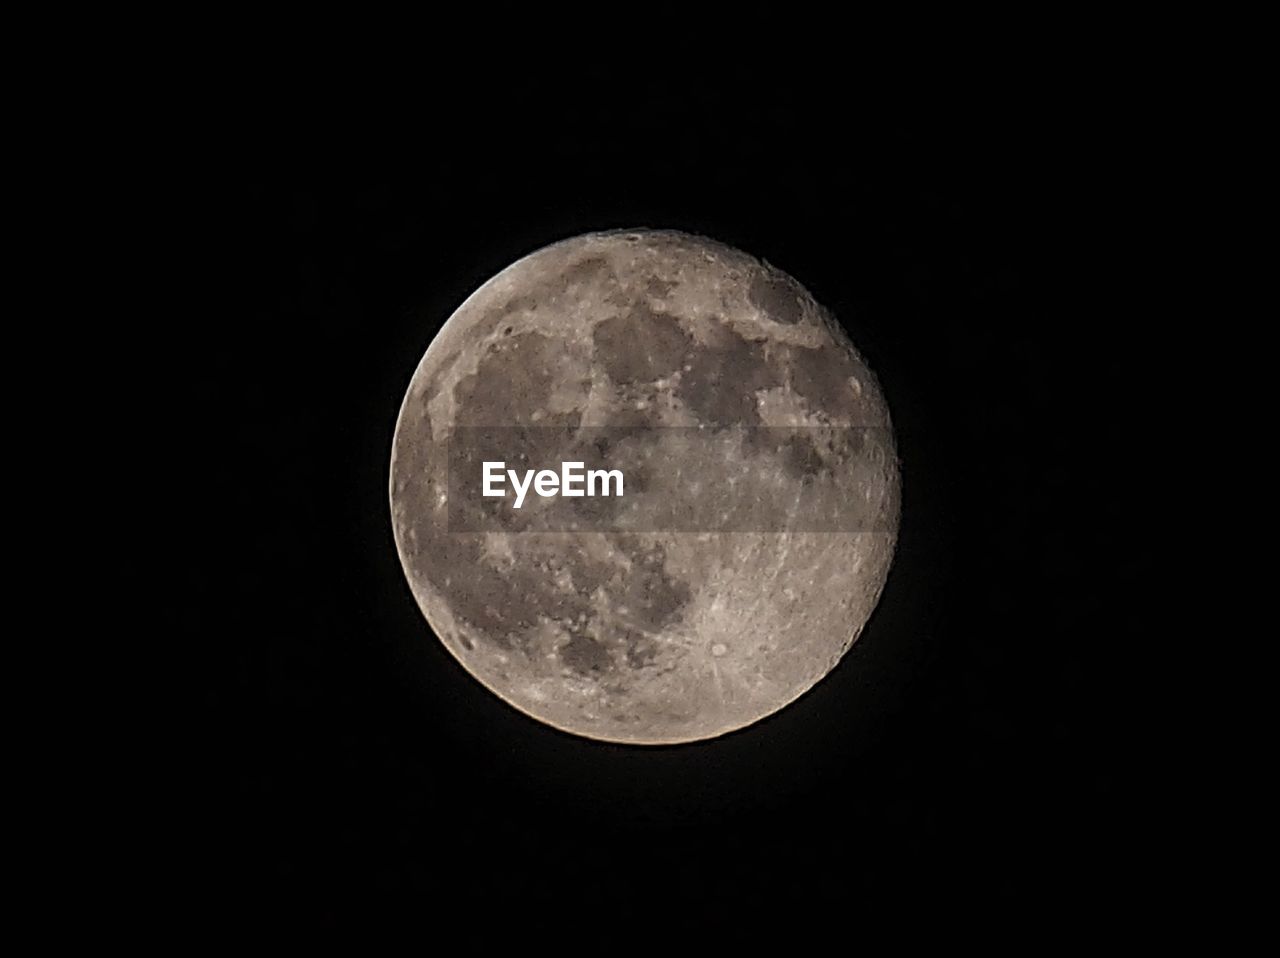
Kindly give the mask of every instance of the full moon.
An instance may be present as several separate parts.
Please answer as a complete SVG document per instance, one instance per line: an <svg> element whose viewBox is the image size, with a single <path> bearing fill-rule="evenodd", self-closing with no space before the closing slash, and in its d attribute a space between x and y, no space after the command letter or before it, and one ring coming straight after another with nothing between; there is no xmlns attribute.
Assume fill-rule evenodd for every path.
<svg viewBox="0 0 1280 958"><path fill-rule="evenodd" d="M899 471L890 417L877 380L836 320L793 278L767 263L711 240L672 231L634 230L588 234L556 243L520 259L485 283L454 312L422 357L405 395L391 447L390 508L397 548L410 588L433 632L468 673L512 707L554 728L593 739L642 745L674 744L712 738L750 725L794 702L837 665L867 624L888 575L899 527ZM459 483L480 480L480 457L520 469L557 469L570 460L615 469L627 479L625 493L611 498L544 499L534 495L517 511L510 500L473 497Z"/></svg>

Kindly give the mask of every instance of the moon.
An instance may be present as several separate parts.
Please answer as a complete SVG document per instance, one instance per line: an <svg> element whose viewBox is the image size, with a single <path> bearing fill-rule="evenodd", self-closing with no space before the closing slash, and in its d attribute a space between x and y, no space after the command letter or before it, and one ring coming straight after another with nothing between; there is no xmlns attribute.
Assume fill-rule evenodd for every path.
<svg viewBox="0 0 1280 958"><path fill-rule="evenodd" d="M462 303L431 342L409 384L395 428L390 469L390 510L397 549L409 586L432 631L469 674L512 707L555 728L592 739L641 745L677 744L712 738L751 725L794 702L832 670L867 626L893 559L900 511L900 473L889 412L877 380L838 322L795 280L769 263L709 239L673 231L631 230L585 234L542 248L502 270ZM536 499L520 511L459 484L479 477L480 458L552 470L571 458L621 470L629 485L621 498Z"/></svg>

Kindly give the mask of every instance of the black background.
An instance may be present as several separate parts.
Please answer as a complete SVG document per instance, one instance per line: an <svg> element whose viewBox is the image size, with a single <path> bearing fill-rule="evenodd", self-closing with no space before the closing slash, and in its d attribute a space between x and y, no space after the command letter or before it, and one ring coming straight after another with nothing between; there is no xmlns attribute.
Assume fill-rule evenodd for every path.
<svg viewBox="0 0 1280 958"><path fill-rule="evenodd" d="M208 421L208 566L188 583L186 622L204 656L201 850L192 863L204 895L234 915L250 903L299 906L327 921L372 905L440 915L543 902L565 917L643 907L671 913L939 899L991 906L1036 900L1090 903L1121 894L1128 862L1121 657L1138 623L1126 600L1136 568L1114 493L1124 468L1119 365L1139 320L1113 298L1123 175L1105 122L1064 94L891 108L831 73L809 82L691 67L676 80L621 83L609 68L501 85L434 85L407 109L375 110L364 100L285 98L216 116L218 134L199 144L202 173L177 190L196 224L219 316L191 339L201 370L187 384ZM718 741L673 748L626 748L569 737L518 714L469 678L433 636L409 593L393 544L387 490L390 444L401 398L418 361L445 319L481 282L535 248L590 229L648 226L701 232L787 269L840 318L880 379L896 424L905 488L900 545L883 598L863 636L830 677L782 713Z"/></svg>

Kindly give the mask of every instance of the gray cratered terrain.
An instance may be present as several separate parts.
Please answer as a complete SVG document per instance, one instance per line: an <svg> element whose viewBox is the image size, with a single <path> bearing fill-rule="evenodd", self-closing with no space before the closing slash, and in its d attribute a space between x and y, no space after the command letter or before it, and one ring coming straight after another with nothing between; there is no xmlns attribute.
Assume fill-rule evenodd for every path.
<svg viewBox="0 0 1280 958"><path fill-rule="evenodd" d="M556 728L595 739L642 744L678 743L713 737L750 724L793 702L831 670L861 633L885 583L897 536L899 479L889 415L875 379L841 328L796 281L766 263L704 238L662 230L587 234L541 249L500 272L460 306L428 348L409 386L397 424L391 464L391 511L398 550L412 590L431 627L466 670L510 705ZM629 483L623 499L538 500L515 512L508 501L462 497L449 469L452 444L479 427L498 427L482 455L522 468L558 468L561 460L584 460L623 470Z"/></svg>

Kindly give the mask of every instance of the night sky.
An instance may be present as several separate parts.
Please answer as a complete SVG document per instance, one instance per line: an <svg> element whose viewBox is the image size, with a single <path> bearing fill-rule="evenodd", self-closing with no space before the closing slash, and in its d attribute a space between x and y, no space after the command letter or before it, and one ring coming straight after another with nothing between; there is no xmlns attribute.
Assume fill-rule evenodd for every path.
<svg viewBox="0 0 1280 958"><path fill-rule="evenodd" d="M809 80L713 70L619 84L605 66L503 87L437 83L410 105L380 106L330 90L220 111L194 174L173 195L198 234L217 320L190 337L195 372L182 385L207 429L203 471L213 490L200 522L209 546L185 587L180 632L208 661L197 677L201 811L189 847L196 894L231 916L287 909L333 924L371 907L445 919L467 910L545 905L563 917L620 910L817 909L940 898L988 908L1059 899L1090 903L1121 896L1126 872L1126 696L1117 661L1142 624L1128 600L1143 559L1129 544L1122 495L1129 436L1114 408L1124 391L1123 357L1143 321L1110 295L1123 269L1106 132L1064 96L945 102L894 111L843 82L833 66ZM408 589L393 542L387 491L391 439L404 390L425 349L448 316L483 281L536 247L592 229L648 226L701 233L779 265L836 315L881 381L895 423L903 476L902 536L884 595L864 634L829 677L786 710L721 740L664 749L611 746L566 735L518 714L469 677L432 634Z"/></svg>

